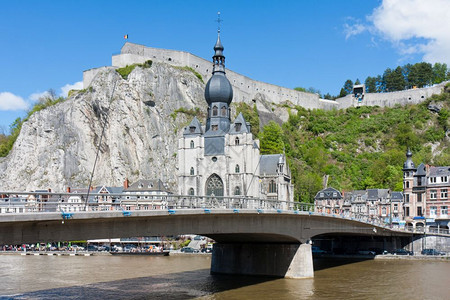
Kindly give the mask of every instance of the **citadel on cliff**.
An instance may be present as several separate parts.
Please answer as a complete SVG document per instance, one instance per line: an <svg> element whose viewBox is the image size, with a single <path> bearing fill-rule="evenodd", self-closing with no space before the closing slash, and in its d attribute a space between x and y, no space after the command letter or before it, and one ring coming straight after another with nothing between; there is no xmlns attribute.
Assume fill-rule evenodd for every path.
<svg viewBox="0 0 450 300"><path fill-rule="evenodd" d="M103 127L106 123L97 164L93 178L93 185L121 186L127 177L132 183L144 178L161 178L175 193L178 189L180 171L186 175L183 193L205 193L206 178L198 172L210 167L204 162L213 156L208 155L212 140L219 140L217 136L211 135L215 119L221 121L216 124L230 129L222 130L223 154L215 155L216 159L229 157L229 152L240 147L251 153L226 164L225 173L218 175L224 182L224 195L269 193L268 183L260 176L277 173L275 166L268 171L262 162L266 157L262 155L259 167L253 162L260 158L257 148L258 141L254 141L245 120L239 116L232 122L236 103L246 103L255 106L262 126L272 119L280 124L289 119L289 108L294 112L297 105L309 109L318 108L328 110L361 105L389 106L418 103L435 94L439 94L444 83L431 87L390 93L366 94L361 102L352 95L332 101L319 98L317 94L306 93L254 80L229 70L225 74L233 94L232 101L217 101L225 104L225 116L222 116L222 105L216 107L218 116L214 116L213 106L204 100L205 84L213 75L211 62L186 52L153 48L125 42L120 54L112 56L112 65L88 70L83 73L84 89L74 92L63 102L34 113L22 126L20 134L8 156L0 159L0 181L4 190L23 190L50 189L61 192L68 187L84 187L88 185ZM209 123L204 127L187 114L176 111L207 111L209 106ZM186 162L186 169L180 170L178 152L182 139L186 141L185 148L190 160L196 157L197 161ZM154 62L150 68L137 67L125 78L117 73L118 68L149 61ZM183 130L191 122L198 132L192 135L195 150L190 150L190 141ZM286 187L276 187L277 193L284 189L288 200L291 196L288 181ZM277 156L270 165L285 164L284 157ZM184 67L189 67L201 75L200 79ZM259 179L266 186L259 191ZM289 171L284 167L280 174ZM235 145L238 136L240 145ZM250 174L257 174L251 180ZM193 167L195 175L190 175Z"/></svg>

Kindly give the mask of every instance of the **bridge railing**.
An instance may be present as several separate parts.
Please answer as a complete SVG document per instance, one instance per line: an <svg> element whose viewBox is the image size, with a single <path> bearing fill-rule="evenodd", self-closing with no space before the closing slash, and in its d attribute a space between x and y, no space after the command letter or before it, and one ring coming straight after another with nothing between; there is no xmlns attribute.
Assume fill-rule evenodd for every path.
<svg viewBox="0 0 450 300"><path fill-rule="evenodd" d="M313 204L307 203L294 202L238 196L229 197L209 196L178 195L166 194L154 195L142 193L124 193L118 194L106 193L63 193L41 192L0 192L0 213L28 213L51 212L70 212L93 211L124 211L147 210L190 209L249 209L266 210L289 211L313 211Z"/></svg>

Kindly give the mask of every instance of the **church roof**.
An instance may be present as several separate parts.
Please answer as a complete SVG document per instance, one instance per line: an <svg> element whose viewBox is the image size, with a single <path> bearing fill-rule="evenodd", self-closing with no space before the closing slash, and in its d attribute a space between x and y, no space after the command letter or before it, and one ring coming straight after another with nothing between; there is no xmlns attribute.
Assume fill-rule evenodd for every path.
<svg viewBox="0 0 450 300"><path fill-rule="evenodd" d="M248 127L247 128L247 123L242 113L239 113L239 114L234 121L231 126L229 132L230 134L234 134L249 133L250 131ZM237 124L241 124L239 126L235 125Z"/></svg>
<svg viewBox="0 0 450 300"><path fill-rule="evenodd" d="M197 118L198 117L194 117L194 118L188 126L184 128L183 136L184 135L201 135L203 132L201 124Z"/></svg>
<svg viewBox="0 0 450 300"><path fill-rule="evenodd" d="M277 168L280 157L280 156L283 157L283 154L272 154L268 155L261 155L260 160L260 174L263 175L263 174L270 175L276 175L277 173Z"/></svg>

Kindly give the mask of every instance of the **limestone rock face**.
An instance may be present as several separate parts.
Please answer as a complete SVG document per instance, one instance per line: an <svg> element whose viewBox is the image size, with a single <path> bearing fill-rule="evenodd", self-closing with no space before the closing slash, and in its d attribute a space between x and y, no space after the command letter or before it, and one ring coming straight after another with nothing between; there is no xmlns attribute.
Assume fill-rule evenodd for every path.
<svg viewBox="0 0 450 300"><path fill-rule="evenodd" d="M207 106L204 96L204 85L192 72L160 63L155 63L149 68L136 67L125 80L116 72L114 67L106 67L97 74L88 89L76 93L63 102L35 113L23 124L21 132L10 154L5 158L0 159L0 190L28 191L50 188L55 191L64 191L66 187L87 187L94 167L98 145L99 151L93 178L93 185L121 186L126 177L132 182L141 179L159 178L168 183L172 190L176 192L177 161L176 157L178 139L182 133L181 129L189 123L193 116L175 112L198 108L205 113ZM105 122L104 133L102 138L102 129Z"/></svg>

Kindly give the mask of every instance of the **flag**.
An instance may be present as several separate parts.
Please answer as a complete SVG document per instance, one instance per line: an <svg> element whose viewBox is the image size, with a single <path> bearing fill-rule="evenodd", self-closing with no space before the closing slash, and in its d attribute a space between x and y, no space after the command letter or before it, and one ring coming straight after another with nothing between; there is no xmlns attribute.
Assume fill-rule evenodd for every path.
<svg viewBox="0 0 450 300"><path fill-rule="evenodd" d="M128 34L126 34L125 36L124 34L124 39L128 39Z"/></svg>

